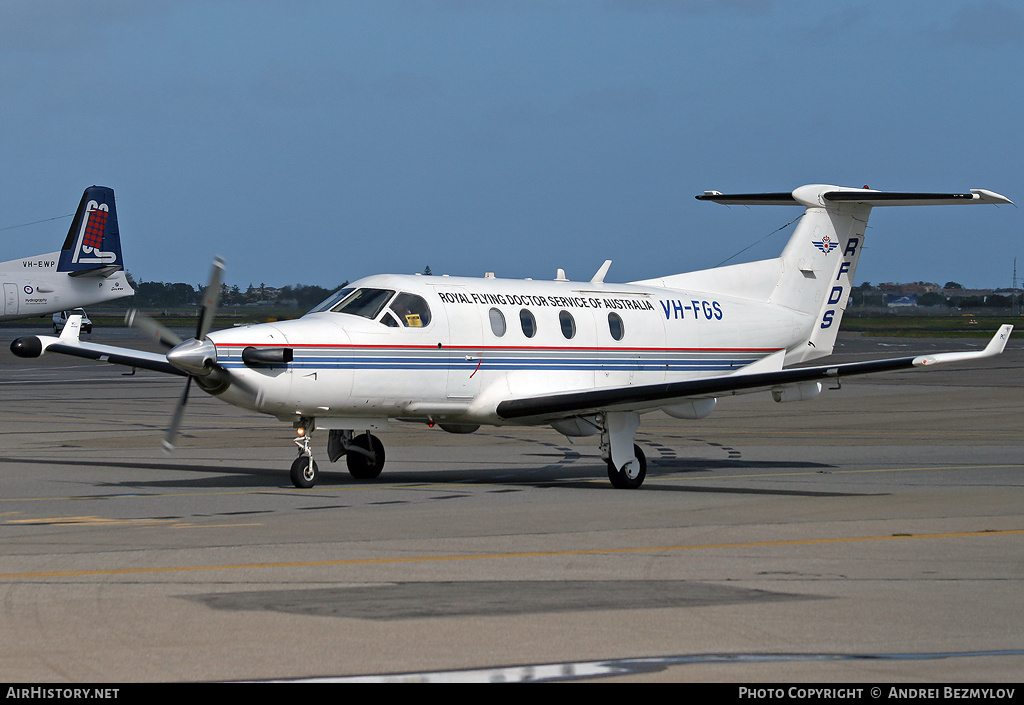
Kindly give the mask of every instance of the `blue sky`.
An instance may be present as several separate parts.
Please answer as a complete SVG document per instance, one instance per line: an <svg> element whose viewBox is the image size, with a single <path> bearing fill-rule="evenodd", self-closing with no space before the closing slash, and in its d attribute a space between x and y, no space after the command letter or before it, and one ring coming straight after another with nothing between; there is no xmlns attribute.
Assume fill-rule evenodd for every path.
<svg viewBox="0 0 1024 705"><path fill-rule="evenodd" d="M1 228L73 212L85 185L114 187L128 271L138 280L203 283L214 254L226 257L228 284L335 284L380 272L452 274L552 278L560 266L573 278L588 280L606 258L614 261L607 281L626 281L715 266L796 217L796 209L725 207L694 200L705 188L727 192L788 191L807 182L926 192L989 188L1024 204L1021 125L1024 118L1024 8L1005 0L907 2L727 0L421 0L176 2L7 0L0 7L0 177L5 197ZM1024 281L1023 211L1014 206L875 209L855 281L959 281L969 287L1010 286L1015 256ZM56 250L70 223L65 219L0 232L0 260ZM732 262L776 256L791 228L747 250Z"/></svg>

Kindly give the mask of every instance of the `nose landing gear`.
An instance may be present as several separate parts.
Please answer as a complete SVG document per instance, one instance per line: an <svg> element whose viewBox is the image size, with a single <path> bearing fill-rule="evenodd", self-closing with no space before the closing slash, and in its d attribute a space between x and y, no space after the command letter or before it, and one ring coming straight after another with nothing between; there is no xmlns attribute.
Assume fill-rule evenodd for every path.
<svg viewBox="0 0 1024 705"><path fill-rule="evenodd" d="M293 462L290 469L290 475L293 485L298 488L310 488L314 486L318 477L318 467L312 456L309 437L313 429L313 422L299 424L297 431L298 435L293 441L299 449L299 455Z"/></svg>
<svg viewBox="0 0 1024 705"><path fill-rule="evenodd" d="M346 462L350 475L356 479L372 479L378 477L382 471L385 460L385 450L382 442L368 431L357 433L351 430L330 429L328 441L328 456L331 462L336 462L341 456L346 456ZM304 419L296 423L297 436L293 441L298 448L298 456L291 465L290 475L293 485L298 488L312 488L318 479L318 466L312 456L310 437L315 427L314 419Z"/></svg>

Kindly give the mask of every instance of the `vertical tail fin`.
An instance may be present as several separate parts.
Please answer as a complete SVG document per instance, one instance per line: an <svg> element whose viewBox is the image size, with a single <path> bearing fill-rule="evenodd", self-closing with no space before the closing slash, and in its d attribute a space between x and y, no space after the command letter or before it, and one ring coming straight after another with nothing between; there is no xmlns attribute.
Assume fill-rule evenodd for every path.
<svg viewBox="0 0 1024 705"><path fill-rule="evenodd" d="M109 272L124 269L113 190L107 187L91 186L85 190L60 254L57 270L75 275L82 275L97 270Z"/></svg>
<svg viewBox="0 0 1024 705"><path fill-rule="evenodd" d="M832 354L843 313L847 307L853 280L863 246L864 236L872 204L857 202L834 204L821 197L837 187L805 186L793 192L794 200L807 208L781 255L783 274L769 301L810 315L813 320L812 328L803 344L791 349L786 357L786 364L816 359Z"/></svg>

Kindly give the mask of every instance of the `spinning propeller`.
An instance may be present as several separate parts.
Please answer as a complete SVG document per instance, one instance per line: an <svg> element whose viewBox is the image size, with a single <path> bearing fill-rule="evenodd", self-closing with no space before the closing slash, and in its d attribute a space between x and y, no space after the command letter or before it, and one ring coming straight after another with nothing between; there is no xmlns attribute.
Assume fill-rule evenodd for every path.
<svg viewBox="0 0 1024 705"><path fill-rule="evenodd" d="M172 450L184 413L193 379L201 386L209 391L226 388L233 384L249 389L225 368L217 363L217 355L215 345L207 336L212 325L219 299L224 263L222 258L216 257L213 262L210 278L203 295L203 301L194 338L183 340L167 327L135 309L130 310L126 316L126 323L167 348L166 357L169 363L187 374L186 384L176 407L162 444L168 452Z"/></svg>

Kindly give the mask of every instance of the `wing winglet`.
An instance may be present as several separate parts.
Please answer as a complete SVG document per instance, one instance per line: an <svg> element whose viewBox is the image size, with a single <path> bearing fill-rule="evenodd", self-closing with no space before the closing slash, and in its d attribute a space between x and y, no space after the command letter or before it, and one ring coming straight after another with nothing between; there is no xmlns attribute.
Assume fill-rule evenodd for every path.
<svg viewBox="0 0 1024 705"><path fill-rule="evenodd" d="M914 357L913 366L925 366L942 363L966 361L991 357L1002 353L1014 326L1007 324L1000 327L983 350L971 352L950 352Z"/></svg>
<svg viewBox="0 0 1024 705"><path fill-rule="evenodd" d="M78 342L80 338L80 334L82 318L82 314L74 314L69 316L59 336L60 341L71 341Z"/></svg>

